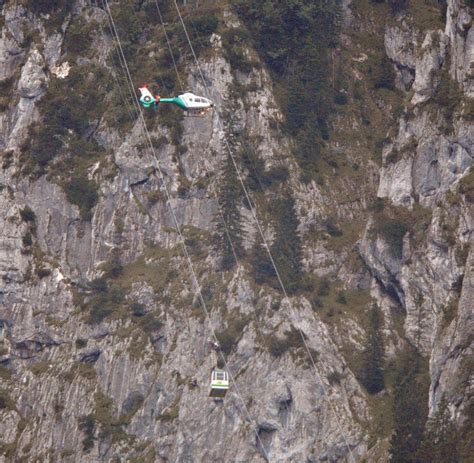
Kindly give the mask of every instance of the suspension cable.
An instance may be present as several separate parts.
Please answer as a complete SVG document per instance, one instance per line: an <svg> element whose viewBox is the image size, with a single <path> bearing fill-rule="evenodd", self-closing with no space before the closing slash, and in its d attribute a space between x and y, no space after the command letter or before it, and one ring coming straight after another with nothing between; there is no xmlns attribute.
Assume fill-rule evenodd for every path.
<svg viewBox="0 0 474 463"><path fill-rule="evenodd" d="M251 200L240 171L225 134L225 129L217 109L216 116L218 124L224 135L223 139L228 151L240 182L251 211L252 215L262 239L277 277L279 284L288 303L294 319L297 319L295 310L286 290L267 241L264 235L263 230L256 214L255 208ZM339 419L334 406L330 400L327 389L319 373L304 334L301 328L297 327L306 350L310 359L316 378L322 387L328 403L334 415L338 428L353 461L356 461L354 455L340 423ZM177 12L197 67L201 79L207 94L207 98L211 98L209 88L205 80L192 43L178 5L176 0L173 0Z"/></svg>
<svg viewBox="0 0 474 463"><path fill-rule="evenodd" d="M202 294L201 287L191 259L177 218L172 205L170 192L167 187L164 174L160 166L159 160L153 145L151 137L146 124L141 106L135 101L135 105L138 105L140 120L151 151L155 160L157 170L159 174L167 200L168 205L174 224L176 230L179 237L185 258L187 260L193 283L196 287L198 297L209 324L213 338L218 342L217 336L213 327L208 308ZM103 0L107 8L119 47L124 62L125 68L130 83L133 88L133 82L126 59L124 55L121 43L109 5L108 0ZM229 368L225 358L220 351L222 359L230 378L234 385L236 393L240 400L247 416L251 423L255 423L251 416L239 390L237 383ZM256 427L255 430L256 437L260 444L266 459L269 459Z"/></svg>
<svg viewBox="0 0 474 463"><path fill-rule="evenodd" d="M231 236L229 230L227 222L225 218L218 200L217 192L215 192L215 196L217 201L218 211L221 219L224 226L227 239L231 247L234 259L237 266L239 266L239 259L236 253L234 244ZM264 188L260 179L255 165L252 159L250 158L251 163L256 177L262 192ZM166 26L162 19L161 14L160 15L160 19L165 34L167 37ZM211 352L213 364L216 364L216 356L214 351ZM180 75L177 67L175 65L175 70L178 80L180 80ZM168 42L170 54L173 58L173 53L170 42ZM285 400L284 405L288 414L290 412L288 406L287 402ZM258 328L260 328L258 317L255 317L255 322ZM196 129L195 125L193 120L191 123L194 132ZM205 166L204 167L207 175L209 175L209 172ZM196 30L193 25L193 27L196 33Z"/></svg>

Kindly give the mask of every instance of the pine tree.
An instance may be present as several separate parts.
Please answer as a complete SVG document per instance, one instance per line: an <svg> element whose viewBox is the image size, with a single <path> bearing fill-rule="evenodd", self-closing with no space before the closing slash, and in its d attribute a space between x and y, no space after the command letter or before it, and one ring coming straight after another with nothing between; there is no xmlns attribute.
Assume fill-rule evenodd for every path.
<svg viewBox="0 0 474 463"><path fill-rule="evenodd" d="M234 251L238 258L243 255L243 248L242 244L243 238L243 234L241 224L241 216L239 208L240 202L240 187L233 163L230 155L228 155L222 173L222 181L219 193L219 207L221 212L216 216L216 232L214 238L214 244L217 251L221 254L222 258L221 265L223 270L228 270L232 268L235 263Z"/></svg>
<svg viewBox="0 0 474 463"><path fill-rule="evenodd" d="M419 461L423 463L457 463L460 459L458 448L458 431L451 419L447 400L443 394L437 411L432 418L429 419L426 428L419 455Z"/></svg>
<svg viewBox="0 0 474 463"><path fill-rule="evenodd" d="M301 284L303 273L301 269L302 250L301 241L298 230L299 221L296 214L294 200L290 194L274 201L273 208L275 215L275 238L271 250L274 260L283 283L288 293L294 293Z"/></svg>
<svg viewBox="0 0 474 463"><path fill-rule="evenodd" d="M374 394L379 392L384 389L384 354L383 339L381 331L381 320L380 313L377 307L373 305L370 311L369 318L369 325L363 355L363 369L361 377L362 383L370 394Z"/></svg>
<svg viewBox="0 0 474 463"><path fill-rule="evenodd" d="M273 280L275 273L274 268L271 262L268 252L261 236L259 232L257 232L254 244L252 248L251 260L252 270L252 274L254 279L257 284L261 284L268 283Z"/></svg>
<svg viewBox="0 0 474 463"><path fill-rule="evenodd" d="M394 431L390 443L390 462L395 463L421 463L417 455L419 450L428 413L428 396L429 384L428 369L419 353L414 347L408 346L401 354L398 360L399 364L395 376L393 409L394 425Z"/></svg>

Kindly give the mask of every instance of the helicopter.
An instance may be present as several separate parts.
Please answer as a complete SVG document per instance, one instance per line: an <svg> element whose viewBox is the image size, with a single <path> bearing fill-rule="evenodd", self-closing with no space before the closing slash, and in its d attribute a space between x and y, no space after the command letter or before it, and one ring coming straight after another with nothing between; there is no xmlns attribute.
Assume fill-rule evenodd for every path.
<svg viewBox="0 0 474 463"><path fill-rule="evenodd" d="M186 92L175 97L169 98L163 98L158 95L153 96L147 85L138 88L141 94L140 99L139 100L143 107L148 108L152 106L156 109L160 103L170 103L174 104L186 112L187 115L192 116L202 116L208 113L214 107L214 103L210 99L200 96L198 96L191 92Z"/></svg>

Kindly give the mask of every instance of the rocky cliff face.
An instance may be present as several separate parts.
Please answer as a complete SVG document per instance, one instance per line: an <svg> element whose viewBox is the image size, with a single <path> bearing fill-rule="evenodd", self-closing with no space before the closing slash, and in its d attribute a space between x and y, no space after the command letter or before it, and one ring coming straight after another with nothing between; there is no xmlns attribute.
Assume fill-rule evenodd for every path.
<svg viewBox="0 0 474 463"><path fill-rule="evenodd" d="M355 96L335 113L328 148L340 165L327 165L321 182L302 182L292 151L293 141L277 130L284 117L273 94L271 78L249 45L246 53L259 63L248 75L230 67L219 33L213 35L199 63L221 117L185 118L174 126L147 119L157 158L147 149L142 123L132 114L132 121L122 124L105 114L89 122L83 137L103 150L82 171L88 185L97 184L97 198L88 216L73 200L61 174L69 169L58 157L41 173L25 170L25 156L34 128L46 123L40 109L49 91L79 69L83 80L101 82L97 68L120 74L107 57L115 45L98 25L107 26L106 12L79 0L61 17L36 11L28 2L2 2L0 53L0 149L3 164L0 173L0 399L0 461L292 461L387 461L390 426L379 417L385 413L391 388L374 397L360 384L357 360L367 334L367 313L374 303L382 310L386 363L395 362L404 344L414 345L429 362L429 413L433 416L443 395L448 400L451 417L460 427L466 424L472 399L473 261L472 253L474 46L471 8L459 0L448 0L445 21L419 22L418 10L403 11L380 23L365 14L363 1L346 7L338 59L341 71L364 88L362 106ZM330 281L329 297L322 289L316 301L306 291L286 299L274 288L256 284L244 258L230 271L222 272L211 238L219 218L219 187L227 143L246 130L267 169L285 162L296 201L305 271L319 282ZM212 328L230 345L225 357L235 381L223 404L207 397L213 359L207 347ZM376 37L390 61L396 88L390 91L367 89L372 44L363 37ZM156 167L158 161L211 317L205 318ZM66 34L79 23L92 28L93 53L72 55ZM241 208L247 250L257 235L256 224L243 202ZM190 61L186 67L188 84L197 93L206 94L197 69ZM258 216L271 240L270 214L259 213L270 198L255 197ZM238 18L226 9L221 19L226 28L241 28ZM398 235L379 226L380 222L403 224ZM311 361L296 331L301 328L316 364ZM177 126L181 132L178 147L172 141ZM111 104L106 91L97 104ZM157 52L167 49L162 39ZM64 152L74 152L71 141ZM372 138L380 133L383 144Z"/></svg>

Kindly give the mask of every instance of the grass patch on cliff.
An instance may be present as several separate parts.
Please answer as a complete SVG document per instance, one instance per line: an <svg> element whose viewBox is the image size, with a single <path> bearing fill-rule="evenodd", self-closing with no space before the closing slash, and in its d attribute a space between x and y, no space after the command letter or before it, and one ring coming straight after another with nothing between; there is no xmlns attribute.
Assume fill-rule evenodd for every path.
<svg viewBox="0 0 474 463"><path fill-rule="evenodd" d="M246 317L235 319L229 320L227 327L222 330L216 331L216 337L219 342L221 350L224 354L228 355L235 349L243 334L245 326L249 323L249 319Z"/></svg>
<svg viewBox="0 0 474 463"><path fill-rule="evenodd" d="M408 21L412 23L417 28L422 31L440 29L444 30L446 18L446 9L443 5L443 2L434 0L410 0L408 3L407 13Z"/></svg>
<svg viewBox="0 0 474 463"><path fill-rule="evenodd" d="M320 235L323 239L326 247L329 251L339 252L343 250L349 251L356 243L361 238L365 228L365 220L360 218L356 218L350 222L346 221L338 221L330 219L324 223L325 230L320 233L314 232L316 240Z"/></svg>
<svg viewBox="0 0 474 463"><path fill-rule="evenodd" d="M315 275L310 275L306 284L307 289L304 295L311 304L313 311L317 313L322 319L326 323L333 325L339 325L347 319L352 319L358 324L364 325L366 316L365 311L370 305L372 301L369 289L346 289L341 281L331 277L331 275L327 275L323 277L319 277Z"/></svg>
<svg viewBox="0 0 474 463"><path fill-rule="evenodd" d="M75 132L78 136L85 136L90 129L93 122L98 120L106 109L97 103L105 98L106 94L105 87L112 83L110 77L104 69L93 65L74 66L66 79L55 79L51 81L47 92L41 101L39 107L43 120L43 130L50 130L55 135L65 135L68 130Z"/></svg>
<svg viewBox="0 0 474 463"><path fill-rule="evenodd" d="M74 66L66 79L52 79L47 92L40 102L39 106L42 122L31 127L29 140L23 145L20 158L21 172L25 175L36 177L49 173L51 179L63 187L70 202L79 207L82 219L91 220L91 211L98 199L98 185L89 178L89 171L93 164L103 160L107 152L94 141L93 135L95 127L102 116L106 105L98 105L97 101L103 101L106 95L103 89L108 87L109 76L103 69L96 66L88 65L86 66Z"/></svg>
<svg viewBox="0 0 474 463"><path fill-rule="evenodd" d="M400 259L402 257L403 243L403 239L408 232L411 239L417 241L423 238L424 234L431 223L432 211L416 203L411 210L401 206L395 206L384 200L377 199L374 208L374 223L371 231L374 236L381 236L390 247L393 257Z"/></svg>
<svg viewBox="0 0 474 463"><path fill-rule="evenodd" d="M0 111L6 111L9 105L12 101L12 97L14 86L18 76L15 75L5 79L0 80Z"/></svg>
<svg viewBox="0 0 474 463"><path fill-rule="evenodd" d="M124 423L115 417L116 413L116 408L112 399L100 390L94 394L94 410L88 415L81 416L78 420L79 429L83 432L84 438L82 442L84 451L87 452L94 447L94 440L109 440L113 443L127 439L130 436L123 430Z"/></svg>
<svg viewBox="0 0 474 463"><path fill-rule="evenodd" d="M4 366L0 364L0 379L5 380L9 380L12 376L12 372Z"/></svg>
<svg viewBox="0 0 474 463"><path fill-rule="evenodd" d="M63 48L67 54L65 60L70 61L74 61L78 56L91 58L91 47L93 39L92 36L92 32L96 30L93 24L86 22L82 17L74 17L71 23L67 29L64 37Z"/></svg>
<svg viewBox="0 0 474 463"><path fill-rule="evenodd" d="M130 290L134 282L146 281L154 290L157 294L161 292L169 281L175 277L172 267L172 259L179 250L177 249L168 249L162 248L157 245L150 245L145 250L143 254L135 261L123 267L123 274L118 277L116 281L119 286L125 291Z"/></svg>
<svg viewBox="0 0 474 463"><path fill-rule="evenodd" d="M98 186L96 182L88 179L87 177L82 175L73 177L64 183L64 189L69 202L78 206L82 220L90 221L92 218L92 209L97 203L99 197L98 192Z"/></svg>
<svg viewBox="0 0 474 463"><path fill-rule="evenodd" d="M163 422L168 422L176 420L179 416L181 393L178 393L178 394L173 401L164 411L164 413L162 413L156 418L159 420Z"/></svg>
<svg viewBox="0 0 474 463"><path fill-rule="evenodd" d="M30 371L36 376L40 376L45 374L49 371L50 367L50 363L46 361L41 361L34 364L30 367Z"/></svg>
<svg viewBox="0 0 474 463"><path fill-rule="evenodd" d="M0 410L14 410L15 408L15 403L11 398L7 390L0 390Z"/></svg>
<svg viewBox="0 0 474 463"><path fill-rule="evenodd" d="M119 311L124 304L124 299L125 295L123 290L116 284L112 281L108 281L105 277L97 278L81 286L75 294L74 298L74 302L82 311L86 313L86 321L90 324L99 324L106 318Z"/></svg>
<svg viewBox="0 0 474 463"><path fill-rule="evenodd" d="M285 331L283 339L275 336L271 336L266 339L266 346L273 357L278 358L284 354L292 349L297 349L304 348L304 344L300 331L291 326L290 330ZM304 333L303 337L305 337Z"/></svg>
<svg viewBox="0 0 474 463"><path fill-rule="evenodd" d="M144 252L138 259L131 263L122 266L118 251L113 252L111 260L103 264L100 269L104 272L102 277L90 281L79 287L75 294L74 302L86 315L86 321L90 324L98 324L106 320L130 320L139 325L144 332L149 333L160 328L161 322L154 318L153 313L147 313L148 308L136 303L131 303L125 299L126 294L131 291L134 283L147 282L154 290L156 294L162 294L168 283L172 285L171 289L178 285L175 289L177 293L183 289L179 275L173 267L172 258L180 255L179 248L167 249L162 248L155 244L149 243Z"/></svg>

